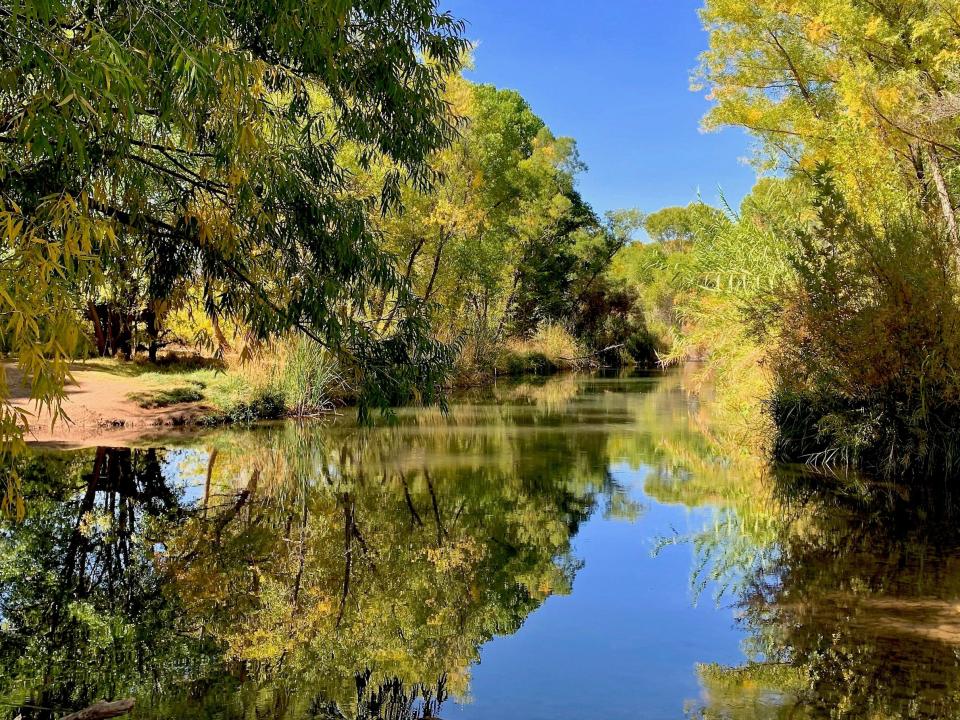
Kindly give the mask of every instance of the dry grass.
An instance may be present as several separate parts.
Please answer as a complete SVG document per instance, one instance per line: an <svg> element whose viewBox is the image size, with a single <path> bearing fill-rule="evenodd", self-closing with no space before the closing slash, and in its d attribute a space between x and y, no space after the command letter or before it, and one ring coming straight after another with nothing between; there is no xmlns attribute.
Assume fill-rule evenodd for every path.
<svg viewBox="0 0 960 720"><path fill-rule="evenodd" d="M552 323L543 323L530 339L512 339L507 342L498 369L507 374L520 374L526 372L541 373L562 370L574 370L584 366L588 359L586 351L568 329L561 325Z"/></svg>

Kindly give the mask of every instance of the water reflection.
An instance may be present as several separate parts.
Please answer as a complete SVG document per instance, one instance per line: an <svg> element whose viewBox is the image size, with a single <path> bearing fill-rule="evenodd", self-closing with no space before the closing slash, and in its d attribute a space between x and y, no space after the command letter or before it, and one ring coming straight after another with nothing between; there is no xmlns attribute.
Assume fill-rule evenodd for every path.
<svg viewBox="0 0 960 720"><path fill-rule="evenodd" d="M540 429L554 422L533 398L508 407L492 403L465 407L448 419L429 411L403 414L397 426L370 431L290 425L207 437L203 447L152 449L101 449L81 453L36 455L23 470L28 520L5 528L0 574L3 627L0 636L0 693L22 718L49 717L100 698L135 693L140 717L244 717L253 709L270 717L420 718L436 716L449 695L466 696L470 665L478 660L479 647L495 635L514 633L548 595L568 593L579 564L571 552L571 537L600 504L617 516L635 517L639 511L611 478L603 432L559 433Z"/></svg>
<svg viewBox="0 0 960 720"><path fill-rule="evenodd" d="M690 714L705 718L952 718L960 712L960 509L948 493L926 491L786 468L773 471L770 483L776 511L767 529L767 539L745 549L727 540L733 524L742 538L750 532L742 525L743 510L698 537L704 573L729 576L740 623L749 630L748 662L736 668L704 663L699 670L708 700Z"/></svg>
<svg viewBox="0 0 960 720"><path fill-rule="evenodd" d="M957 505L942 492L932 497L843 478L825 478L783 469L774 472L718 443L709 402L695 400L677 375L662 378L561 378L473 392L445 416L431 410L402 410L392 426L359 431L349 423L222 431L164 447L36 454L22 468L27 519L3 524L0 550L0 717L52 718L103 697L138 696L137 718L421 718L456 716L471 694L471 675L488 640L516 633L550 596L569 594L583 562L574 542L588 522L641 521L629 529L665 543L691 543L692 600L710 604L745 637L739 665L714 662L729 655L707 644L696 669L661 651L661 674L695 673L702 697L670 696L671 718L952 717L960 703L960 535ZM623 694L637 697L633 713L606 691L589 701L603 717L657 717L643 697L662 682L637 675ZM669 625L674 612L639 606L632 621L655 641L687 645L689 628ZM571 644L580 633L611 632L601 663L630 665L636 658L605 624L567 627ZM620 484L626 468L642 487L641 497L666 520L646 520L637 493ZM532 717L546 699L528 693L530 707L497 707L497 716ZM701 522L690 532L664 531L681 516ZM599 589L611 595L637 591L625 585ZM532 656L528 679L536 678L538 657ZM559 709L549 716L577 717L576 711Z"/></svg>

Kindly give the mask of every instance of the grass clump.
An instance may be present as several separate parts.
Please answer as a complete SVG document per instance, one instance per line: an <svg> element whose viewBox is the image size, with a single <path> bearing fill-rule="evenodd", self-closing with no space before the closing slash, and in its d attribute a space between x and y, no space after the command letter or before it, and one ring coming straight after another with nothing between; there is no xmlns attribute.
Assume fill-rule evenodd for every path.
<svg viewBox="0 0 960 720"><path fill-rule="evenodd" d="M236 363L209 396L218 412L211 418L211 422L250 422L260 419L275 419L286 416L305 417L331 411L335 405L335 393L342 393L344 385L339 375L336 362L327 351L308 338L298 335L291 335L264 346L249 360Z"/></svg>
<svg viewBox="0 0 960 720"><path fill-rule="evenodd" d="M130 399L136 402L138 406L144 409L159 409L181 404L199 402L204 399L203 386L199 384L188 385L166 389L129 394Z"/></svg>
<svg viewBox="0 0 960 720"><path fill-rule="evenodd" d="M513 339L507 342L505 347L501 352L496 367L498 374L507 375L533 374L538 375L554 373L563 370L574 370L585 366L589 358L581 345L568 329L561 325L553 323L543 323L529 339Z"/></svg>
<svg viewBox="0 0 960 720"><path fill-rule="evenodd" d="M274 374L274 383L289 413L300 417L331 411L334 406L334 395L344 387L336 360L322 347L300 334L288 339L281 345Z"/></svg>
<svg viewBox="0 0 960 720"><path fill-rule="evenodd" d="M308 338L298 335L291 335L264 346L250 359L235 364L207 395L217 411L210 419L211 423L251 422L260 419L275 419L286 416L303 417L319 414L333 410L338 393L344 393L344 384L339 375L336 362L327 351Z"/></svg>

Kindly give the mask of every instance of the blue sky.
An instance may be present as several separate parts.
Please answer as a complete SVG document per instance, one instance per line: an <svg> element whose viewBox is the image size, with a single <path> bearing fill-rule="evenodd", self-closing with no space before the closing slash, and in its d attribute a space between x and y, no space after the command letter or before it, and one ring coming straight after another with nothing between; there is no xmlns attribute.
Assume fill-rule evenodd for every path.
<svg viewBox="0 0 960 720"><path fill-rule="evenodd" d="M649 212L668 205L685 204L695 199L699 190L705 201L716 203L720 186L729 201L736 204L754 183L754 171L740 160L748 154L749 139L736 128L704 135L698 125L709 104L702 95L689 91L689 76L707 42L696 12L703 0L441 0L442 6L468 21L467 36L478 43L472 79L518 90L557 135L574 136L589 170L579 181L583 196L599 211L633 206Z"/></svg>

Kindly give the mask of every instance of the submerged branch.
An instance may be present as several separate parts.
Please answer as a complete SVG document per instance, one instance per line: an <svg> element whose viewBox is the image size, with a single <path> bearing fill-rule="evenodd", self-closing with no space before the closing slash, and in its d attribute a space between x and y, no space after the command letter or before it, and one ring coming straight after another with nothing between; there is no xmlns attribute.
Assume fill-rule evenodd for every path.
<svg viewBox="0 0 960 720"><path fill-rule="evenodd" d="M61 720L105 720L127 714L133 709L135 702L132 698L122 700L109 702L105 701L101 701L82 710L64 716Z"/></svg>

